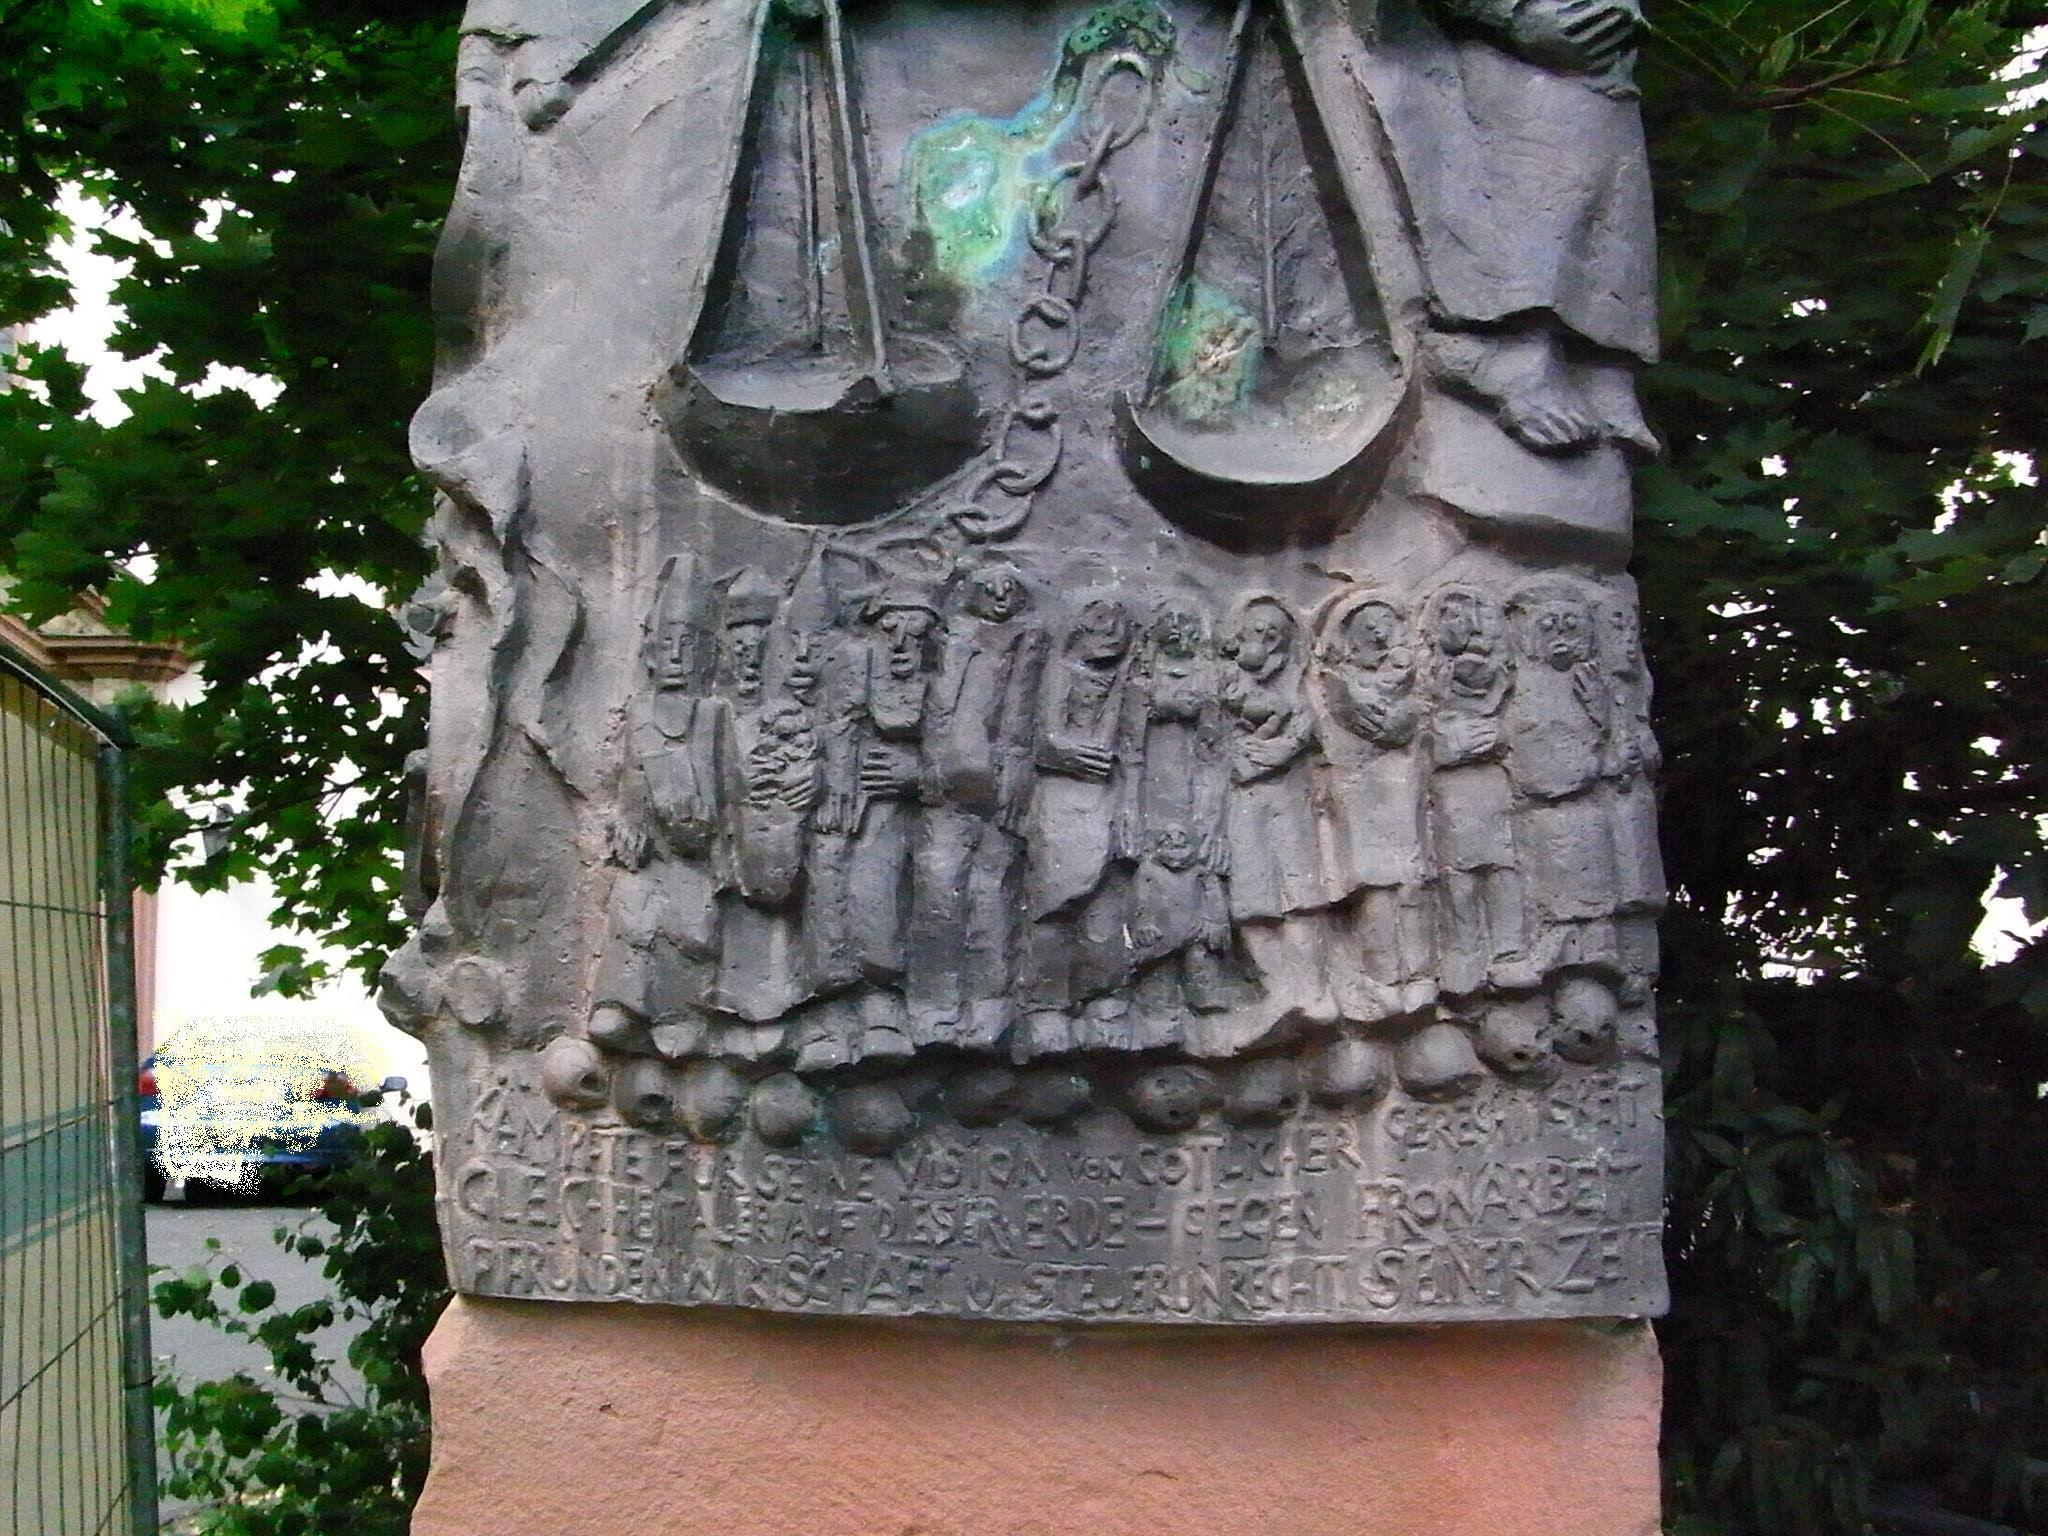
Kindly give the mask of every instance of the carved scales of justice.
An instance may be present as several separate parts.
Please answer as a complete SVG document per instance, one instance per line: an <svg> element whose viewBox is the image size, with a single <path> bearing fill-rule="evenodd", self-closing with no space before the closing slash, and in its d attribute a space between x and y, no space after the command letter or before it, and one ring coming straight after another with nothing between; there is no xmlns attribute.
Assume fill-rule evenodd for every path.
<svg viewBox="0 0 2048 1536"><path fill-rule="evenodd" d="M1412 347L1381 301L1361 230L1396 224L1355 214L1301 55L1299 0L1239 0L1200 177L1189 196L1155 308L1156 345L1148 378L1119 397L1124 465L1160 511L1226 543L1255 545L1327 534L1369 502L1410 383ZM984 413L950 345L892 322L902 303L879 256L856 73L838 0L763 0L755 22L739 155L703 311L663 398L678 447L704 476L751 509L796 523L839 524L880 518L983 451ZM1135 79L1141 99L1054 178L1082 204L1079 225L1037 213L1030 238L1055 275L1017 321L1012 350L1027 382L1060 374L1073 362L1089 257L1106 233L1116 207L1097 193L1104 163L1144 129L1157 65L1126 51L1099 63L1089 90L1103 97L1119 72ZM1053 412L1028 394L1009 413L994 451L997 485L1015 498L1038 488L1007 452L1015 428L1047 436ZM972 504L952 520L974 540L1014 533L1022 517L993 518ZM1244 318L1197 341L1199 310L1222 300ZM793 240L764 238L762 214L793 204ZM1318 292L1334 269L1340 305Z"/></svg>
<svg viewBox="0 0 2048 1536"><path fill-rule="evenodd" d="M890 322L893 300L877 263L870 179L839 0L764 0L752 32L749 88L737 132L740 150L702 316L673 374L664 409L678 443L706 477L756 510L801 523L851 521L955 468L978 449L982 412L955 353L939 338L906 332Z"/></svg>

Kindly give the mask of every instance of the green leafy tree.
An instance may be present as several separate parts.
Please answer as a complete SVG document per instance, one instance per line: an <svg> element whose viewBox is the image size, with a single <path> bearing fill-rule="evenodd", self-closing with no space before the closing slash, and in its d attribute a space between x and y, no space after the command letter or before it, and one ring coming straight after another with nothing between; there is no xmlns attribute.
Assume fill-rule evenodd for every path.
<svg viewBox="0 0 2048 1536"><path fill-rule="evenodd" d="M1875 1474L1984 1515L2041 1517L2023 1469L2048 1446L2048 1332L2040 1323L2048 1233L2035 1183L2048 1142L2048 950L2036 943L1993 965L1971 947L1990 889L2048 916L2041 815L2048 809L2048 627L2040 622L2044 549L2042 339L2048 327L2048 143L2017 93L2040 75L2008 76L2037 13L2001 5L1757 3L1666 5L1644 80L1661 202L1667 360L1648 377L1649 405L1671 451L1642 477L1640 569L1668 757L1666 839L1678 896L1667 930L1664 1027L1672 1052L1672 1252L1677 1305L1668 1326L1667 1462L1675 1507L1717 1531L1856 1530Z"/></svg>
<svg viewBox="0 0 2048 1536"><path fill-rule="evenodd" d="M1675 888L1663 997L1673 1117L1666 1460L1674 1522L1689 1532L1846 1532L1902 1484L1958 1509L2039 1527L2048 1514L2028 1473L2048 1451L2048 1223L2034 1189L2048 1149L2048 945L1989 961L1971 945L1989 890L2044 918L2045 711L2042 341L2048 334L2048 161L2022 55L2041 10L1998 0L1661 0L1642 68L1663 227L1666 356L1645 387L1668 457L1642 474L1639 567L1667 754L1668 860ZM284 917L375 966L394 937L398 764L419 728L419 681L384 613L425 569L415 538L428 500L405 460L403 423L428 374L427 260L457 153L448 96L456 5L376 0L17 0L0 18L0 209L15 242L0 270L0 326L62 303L52 192L70 183L131 212L149 238L100 244L133 260L120 345L167 370L111 428L85 419L76 367L30 347L0 417L0 561L31 610L51 613L94 585L138 634L179 638L208 670L204 702L147 716L145 852L160 868L226 805L236 833L192 874L217 882L262 869L278 881ZM216 363L282 384L271 403L234 390L194 397ZM155 579L131 580L118 564L146 550ZM283 984L315 979L280 955Z"/></svg>
<svg viewBox="0 0 2048 1536"><path fill-rule="evenodd" d="M403 756L422 737L421 680L386 609L415 588L429 564L419 538L430 500L408 462L404 422L429 381L433 336L424 293L458 148L449 96L458 5L381 0L21 0L0 10L0 215L16 242L0 269L0 328L34 320L69 297L53 242L68 233L57 195L67 185L130 216L138 235L100 234L97 249L133 264L114 296L127 315L112 343L123 356L153 358L163 376L126 395L127 418L106 426L86 416L80 366L55 348L24 346L13 370L24 382L0 408L0 566L14 577L13 602L38 618L62 611L88 587L107 597L109 620L142 638L178 641L204 670L206 695L187 709L139 708L142 863L206 887L264 873L276 883L283 922L337 944L369 975L398 937L394 846ZM289 947L274 955L286 991L319 979ZM257 377L256 388L199 389L222 368ZM125 569L144 554L155 568L146 582ZM210 826L209 855L188 836Z"/></svg>

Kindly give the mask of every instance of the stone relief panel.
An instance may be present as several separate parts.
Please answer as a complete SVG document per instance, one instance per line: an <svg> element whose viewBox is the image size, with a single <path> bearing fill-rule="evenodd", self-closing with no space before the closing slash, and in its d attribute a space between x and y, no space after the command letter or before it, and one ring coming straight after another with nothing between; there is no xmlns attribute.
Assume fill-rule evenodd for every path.
<svg viewBox="0 0 2048 1536"><path fill-rule="evenodd" d="M444 366L415 424L416 455L441 492L442 579L410 611L434 667L433 739L416 773L407 899L420 930L387 969L386 1010L431 1042L444 1109L442 1216L458 1286L481 1294L1032 1320L1256 1322L1650 1315L1662 1307L1660 1121L1652 1000L1661 905L1651 701L1626 566L1629 464L1656 448L1634 406L1632 370L1655 346L1646 178L1627 71L1640 17L1600 0L1109 0L476 0L459 81L468 152L437 270Z"/></svg>

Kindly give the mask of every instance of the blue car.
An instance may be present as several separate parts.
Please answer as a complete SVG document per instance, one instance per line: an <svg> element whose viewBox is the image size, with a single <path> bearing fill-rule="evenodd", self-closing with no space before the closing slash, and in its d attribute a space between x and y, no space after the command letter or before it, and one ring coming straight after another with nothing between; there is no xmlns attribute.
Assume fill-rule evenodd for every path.
<svg viewBox="0 0 2048 1536"><path fill-rule="evenodd" d="M403 1101L409 1088L405 1077L387 1077L377 1089L359 1089L344 1069L316 1067L300 1081L214 1062L193 1062L153 1054L140 1069L137 1083L145 1199L161 1201L171 1183L198 1183L242 1191L276 1186L289 1174L319 1174L347 1163L362 1131L382 1117L380 1108L387 1096Z"/></svg>

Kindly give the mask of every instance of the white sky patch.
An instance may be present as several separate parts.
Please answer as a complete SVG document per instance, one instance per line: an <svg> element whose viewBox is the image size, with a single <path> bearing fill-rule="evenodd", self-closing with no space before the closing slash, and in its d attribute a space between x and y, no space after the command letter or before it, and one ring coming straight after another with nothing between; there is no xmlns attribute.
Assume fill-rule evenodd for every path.
<svg viewBox="0 0 2048 1536"><path fill-rule="evenodd" d="M107 344L114 330L125 318L125 311L112 302L113 289L131 268L132 263L96 253L92 248L100 230L131 240L144 239L144 230L130 214L110 212L71 185L61 190L57 209L73 226L72 234L55 247L58 261L72 285L73 301L68 308L47 314L24 331L25 340L59 347L86 368L85 392L92 403L90 415L104 424L114 424L129 413L117 398L120 391L138 388L147 379L169 377L151 358L129 359L112 354Z"/></svg>
<svg viewBox="0 0 2048 1536"><path fill-rule="evenodd" d="M2019 79L2040 69L2048 52L2048 26L2032 30L2023 41L2022 50L2008 66L1999 72L2000 79ZM2048 82L2043 82L2014 93L2004 110L2010 113L2023 112L2048 100Z"/></svg>
<svg viewBox="0 0 2048 1536"><path fill-rule="evenodd" d="M376 586L361 576L353 573L338 573L330 569L323 569L305 581L305 589L321 597L353 599L369 606L382 609L387 606L384 596Z"/></svg>
<svg viewBox="0 0 2048 1536"><path fill-rule="evenodd" d="M2023 904L2018 899L1995 897L1987 894L1984 900L1985 916L1972 938L1972 949L1989 964L2002 964L2014 959L2024 945L2048 932L2048 919L2030 925L2026 922Z"/></svg>
<svg viewBox="0 0 2048 1536"><path fill-rule="evenodd" d="M73 303L24 328L24 340L59 347L87 370L83 388L91 404L89 414L104 425L116 424L130 413L119 394L138 388L150 379L167 380L170 376L154 353L141 358L123 358L110 350L108 342L127 314L113 299L114 289L132 268L132 262L96 252L93 247L101 231L132 241L147 240L146 232L130 212L105 208L74 185L61 190L57 208L72 225L72 235L55 246L60 265L73 286ZM215 364L192 392L201 397L232 388L248 394L259 406L268 406L282 393L283 385L273 378ZM205 224L217 224L220 208L208 205Z"/></svg>

